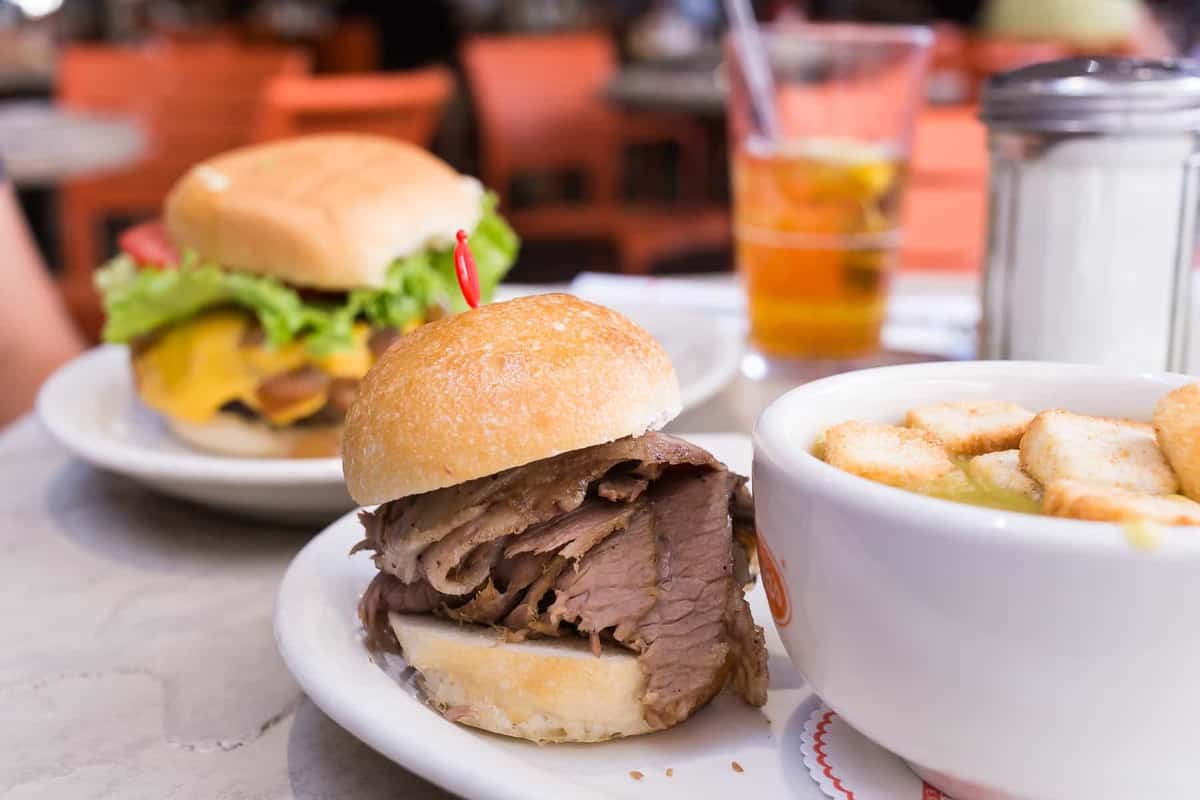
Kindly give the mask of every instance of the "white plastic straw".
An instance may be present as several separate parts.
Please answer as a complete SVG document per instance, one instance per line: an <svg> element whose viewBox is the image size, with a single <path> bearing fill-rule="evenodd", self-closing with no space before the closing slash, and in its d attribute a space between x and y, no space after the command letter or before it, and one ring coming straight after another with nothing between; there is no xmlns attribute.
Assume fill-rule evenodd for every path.
<svg viewBox="0 0 1200 800"><path fill-rule="evenodd" d="M752 114L760 135L773 142L778 140L778 129L775 111L773 80L760 30L751 8L749 0L725 0L725 6L733 32L734 49L740 64L750 97Z"/></svg>

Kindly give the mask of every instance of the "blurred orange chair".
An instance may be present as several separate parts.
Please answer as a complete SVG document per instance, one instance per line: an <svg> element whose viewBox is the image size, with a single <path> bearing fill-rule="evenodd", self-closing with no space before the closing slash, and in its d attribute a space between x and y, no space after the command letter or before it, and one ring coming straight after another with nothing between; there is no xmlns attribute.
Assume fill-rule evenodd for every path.
<svg viewBox="0 0 1200 800"><path fill-rule="evenodd" d="M979 36L971 39L968 44L967 57L969 65L976 75L979 86L991 75L1041 62L1056 60L1074 55L1070 45L1064 42L1049 40L1028 40L989 36Z"/></svg>
<svg viewBox="0 0 1200 800"><path fill-rule="evenodd" d="M276 79L266 88L255 134L256 139L268 140L309 133L348 131L381 134L428 147L434 137L444 108L453 88L453 78L448 69L431 68L406 73L317 77L288 76Z"/></svg>
<svg viewBox="0 0 1200 800"><path fill-rule="evenodd" d="M986 239L988 155L985 126L977 119L978 109L972 105L926 108L919 110L915 126L909 185L906 193L903 214L904 237L901 258L904 268L922 270L977 271L981 268Z"/></svg>
<svg viewBox="0 0 1200 800"><path fill-rule="evenodd" d="M102 324L102 312L91 281L94 268L109 254L102 247L103 224L114 217L147 217L156 215L171 184L196 162L249 142L264 88L276 76L306 73L309 64L304 54L285 48L253 48L226 43L160 44L148 47L72 46L65 50L58 66L57 101L68 108L124 114L137 120L149 138L145 157L128 170L64 184L60 199L60 224L63 246L62 290L75 318L89 335L95 338Z"/></svg>
<svg viewBox="0 0 1200 800"><path fill-rule="evenodd" d="M689 249L729 243L729 227L727 210L669 211L661 207L635 208L621 204L621 166L625 146L655 142L672 143L679 147L681 186L688 185L683 194L699 195L707 182L708 144L702 128L690 119L671 115L618 113L604 100L602 92L618 68L615 48L606 33L581 33L552 35L477 37L463 45L462 60L466 69L479 122L483 181L507 201L515 177L570 169L580 171L586 180L587 203L518 209L507 203L506 215L521 234L531 238L598 237L614 242L624 272L648 272L657 258Z"/></svg>
<svg viewBox="0 0 1200 800"><path fill-rule="evenodd" d="M351 17L340 21L328 34L317 39L315 43L315 70L320 73L362 73L379 70L382 61L380 38L376 26L367 18Z"/></svg>

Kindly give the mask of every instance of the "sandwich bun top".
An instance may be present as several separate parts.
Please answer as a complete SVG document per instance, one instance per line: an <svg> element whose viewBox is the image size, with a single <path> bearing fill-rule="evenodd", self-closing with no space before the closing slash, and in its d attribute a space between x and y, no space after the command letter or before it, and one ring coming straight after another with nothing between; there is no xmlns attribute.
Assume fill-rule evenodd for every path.
<svg viewBox="0 0 1200 800"><path fill-rule="evenodd" d="M457 229L473 230L481 215L482 187L421 148L387 137L355 134L323 134L232 150L196 165L175 184L165 201L164 220L171 241L181 250L192 250L202 259L233 269L273 276L297 286L333 290L381 286L391 262L435 244L450 245Z"/></svg>
<svg viewBox="0 0 1200 800"><path fill-rule="evenodd" d="M659 429L681 411L677 378L666 352L646 331L613 310L559 293L501 302L421 326L395 342L366 375L346 418L342 449L344 475L351 496L361 505L380 503L457 484L559 454Z"/></svg>

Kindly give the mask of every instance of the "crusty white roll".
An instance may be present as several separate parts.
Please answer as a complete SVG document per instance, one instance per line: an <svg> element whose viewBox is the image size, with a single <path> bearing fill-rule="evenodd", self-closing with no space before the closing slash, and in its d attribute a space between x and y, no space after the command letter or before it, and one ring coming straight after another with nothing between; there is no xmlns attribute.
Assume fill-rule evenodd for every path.
<svg viewBox="0 0 1200 800"><path fill-rule="evenodd" d="M671 361L661 346L643 329L615 311L562 293L524 297L487 306L422 326L395 342L366 376L347 416L343 442L343 469L350 494L359 504L370 505L453 485L552 456L660 428L680 412L679 388Z"/></svg>
<svg viewBox="0 0 1200 800"><path fill-rule="evenodd" d="M642 700L647 678L633 651L607 646L597 658L583 639L533 640L509 644L498 629L479 626L466 626L429 616L390 613L389 621L409 665L416 669L429 702L454 721L502 734L538 742L591 742L651 732L644 718Z"/></svg>
<svg viewBox="0 0 1200 800"><path fill-rule="evenodd" d="M236 270L271 275L298 286L334 290L381 286L391 262L435 244L450 245L457 229L472 230L481 216L482 186L419 147L387 137L357 134L322 134L233 150L198 164L176 183L166 200L164 220L173 243L182 251L193 251L204 260Z"/></svg>
<svg viewBox="0 0 1200 800"><path fill-rule="evenodd" d="M168 426L177 438L196 449L216 454L252 458L310 458L333 457L339 454L342 425L311 425L282 427L273 427L261 421L249 419L232 413L221 412L204 422L196 423L165 416Z"/></svg>

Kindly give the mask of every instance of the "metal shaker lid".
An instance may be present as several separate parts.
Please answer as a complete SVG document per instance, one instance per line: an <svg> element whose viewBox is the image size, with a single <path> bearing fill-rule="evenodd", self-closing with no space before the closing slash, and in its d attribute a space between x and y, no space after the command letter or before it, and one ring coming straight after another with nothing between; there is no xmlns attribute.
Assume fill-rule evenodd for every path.
<svg viewBox="0 0 1200 800"><path fill-rule="evenodd" d="M1069 133L1146 133L1200 131L1200 64L1191 61L1118 58L1073 58L1037 64L992 76L985 85L980 116L990 128Z"/></svg>

